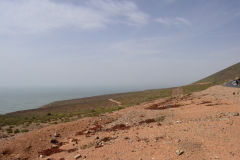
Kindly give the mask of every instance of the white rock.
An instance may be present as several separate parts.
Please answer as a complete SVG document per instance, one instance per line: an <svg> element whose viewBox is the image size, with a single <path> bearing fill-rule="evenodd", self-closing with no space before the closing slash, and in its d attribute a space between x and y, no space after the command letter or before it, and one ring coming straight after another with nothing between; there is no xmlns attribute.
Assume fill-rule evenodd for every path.
<svg viewBox="0 0 240 160"><path fill-rule="evenodd" d="M235 116L239 116L239 113L237 112L235 112L231 115Z"/></svg>
<svg viewBox="0 0 240 160"><path fill-rule="evenodd" d="M54 137L60 137L60 134L56 132L54 133Z"/></svg>
<svg viewBox="0 0 240 160"><path fill-rule="evenodd" d="M57 148L59 146L54 144L53 143L52 148Z"/></svg>
<svg viewBox="0 0 240 160"><path fill-rule="evenodd" d="M178 124L182 123L182 121L176 121L177 125Z"/></svg>
<svg viewBox="0 0 240 160"><path fill-rule="evenodd" d="M75 156L74 159L78 159L81 158L81 154L79 154Z"/></svg>
<svg viewBox="0 0 240 160"><path fill-rule="evenodd" d="M177 156L178 155L181 155L185 152L183 150L179 149L177 150L176 151Z"/></svg>
<svg viewBox="0 0 240 160"><path fill-rule="evenodd" d="M42 158L46 157L43 155L38 156L41 158Z"/></svg>

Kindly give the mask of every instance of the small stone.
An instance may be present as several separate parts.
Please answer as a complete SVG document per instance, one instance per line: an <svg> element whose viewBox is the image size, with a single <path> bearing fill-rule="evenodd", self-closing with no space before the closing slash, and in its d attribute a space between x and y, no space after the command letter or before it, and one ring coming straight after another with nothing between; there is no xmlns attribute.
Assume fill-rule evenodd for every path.
<svg viewBox="0 0 240 160"><path fill-rule="evenodd" d="M180 156L181 155L185 152L184 151L180 149L178 149L177 151L176 149L176 154Z"/></svg>
<svg viewBox="0 0 240 160"><path fill-rule="evenodd" d="M29 150L33 147L30 145L26 147L26 150Z"/></svg>
<svg viewBox="0 0 240 160"><path fill-rule="evenodd" d="M54 133L54 137L60 137L60 134L56 132Z"/></svg>
<svg viewBox="0 0 240 160"><path fill-rule="evenodd" d="M41 155L38 157L43 158L44 158L44 155Z"/></svg>
<svg viewBox="0 0 240 160"><path fill-rule="evenodd" d="M99 141L95 143L95 148L98 148L103 147L103 143L100 141Z"/></svg>
<svg viewBox="0 0 240 160"><path fill-rule="evenodd" d="M179 139L178 138L176 142L179 143L182 141Z"/></svg>
<svg viewBox="0 0 240 160"><path fill-rule="evenodd" d="M78 159L81 158L81 154L79 154L75 156L74 155L74 159Z"/></svg>
<svg viewBox="0 0 240 160"><path fill-rule="evenodd" d="M239 113L237 112L233 112L233 114L231 115L235 116L239 116Z"/></svg>
<svg viewBox="0 0 240 160"><path fill-rule="evenodd" d="M128 137L123 138L126 140L127 140L131 139Z"/></svg>
<svg viewBox="0 0 240 160"><path fill-rule="evenodd" d="M57 148L59 146L54 144L53 143L52 148Z"/></svg>
<svg viewBox="0 0 240 160"><path fill-rule="evenodd" d="M182 121L176 121L177 125L178 124L182 123Z"/></svg>
<svg viewBox="0 0 240 160"><path fill-rule="evenodd" d="M89 131L85 131L84 134L88 134L92 133L88 130Z"/></svg>
<svg viewBox="0 0 240 160"><path fill-rule="evenodd" d="M51 139L50 143L51 142L53 144L57 144L58 142L58 140L56 139Z"/></svg>

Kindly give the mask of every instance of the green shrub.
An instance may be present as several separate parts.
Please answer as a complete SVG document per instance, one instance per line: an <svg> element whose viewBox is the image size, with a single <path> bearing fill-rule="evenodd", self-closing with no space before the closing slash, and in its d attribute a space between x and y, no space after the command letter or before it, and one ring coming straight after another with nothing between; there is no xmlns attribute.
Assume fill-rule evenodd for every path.
<svg viewBox="0 0 240 160"><path fill-rule="evenodd" d="M15 134L20 133L20 130L19 129L15 129L14 132Z"/></svg>
<svg viewBox="0 0 240 160"><path fill-rule="evenodd" d="M27 132L29 132L29 130L27 129L22 129L21 131L22 133Z"/></svg>
<svg viewBox="0 0 240 160"><path fill-rule="evenodd" d="M8 128L7 130L7 134L8 132L9 134L12 133L13 133L13 132L12 128Z"/></svg>
<svg viewBox="0 0 240 160"><path fill-rule="evenodd" d="M11 129L15 127L11 125L11 126L8 127L11 128Z"/></svg>

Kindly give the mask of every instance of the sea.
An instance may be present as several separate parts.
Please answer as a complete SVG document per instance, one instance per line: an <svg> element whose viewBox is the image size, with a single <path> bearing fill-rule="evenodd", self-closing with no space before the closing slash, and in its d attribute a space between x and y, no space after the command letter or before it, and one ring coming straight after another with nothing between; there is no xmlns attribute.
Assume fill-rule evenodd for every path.
<svg viewBox="0 0 240 160"><path fill-rule="evenodd" d="M39 87L33 88L35 87L15 88L1 88L0 86L0 114L4 114L21 110L25 110L37 108L50 103L61 100L66 100L79 98L88 97L99 95L110 94L114 93L127 92L132 91L138 89L133 88L129 89L129 88L116 87L114 88L94 87L90 88L78 87Z"/></svg>

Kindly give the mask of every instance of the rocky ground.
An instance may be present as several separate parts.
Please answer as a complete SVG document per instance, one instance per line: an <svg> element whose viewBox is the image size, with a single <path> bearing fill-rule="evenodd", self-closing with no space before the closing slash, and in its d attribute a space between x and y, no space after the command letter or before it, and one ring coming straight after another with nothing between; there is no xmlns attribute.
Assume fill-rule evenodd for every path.
<svg viewBox="0 0 240 160"><path fill-rule="evenodd" d="M240 110L240 89L215 86L204 91L188 95L180 95L181 91L177 90L171 98L160 99L153 102L127 108L116 112L102 115L98 117L86 118L77 121L55 125L32 131L28 133L20 134L10 138L0 139L0 160L30 160L34 159L51 160L72 160L76 159L83 160L149 160L184 160L188 159L201 160L240 160L240 118L239 114Z"/></svg>

